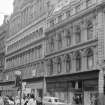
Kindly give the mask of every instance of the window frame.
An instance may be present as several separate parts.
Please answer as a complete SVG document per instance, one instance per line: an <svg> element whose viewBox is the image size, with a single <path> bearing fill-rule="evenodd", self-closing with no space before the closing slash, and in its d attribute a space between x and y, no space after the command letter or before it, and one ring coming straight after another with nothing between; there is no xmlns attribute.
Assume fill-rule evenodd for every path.
<svg viewBox="0 0 105 105"><path fill-rule="evenodd" d="M87 67L88 69L93 67L94 63L94 54L92 50L90 48L87 54ZM89 65L91 64L89 63L90 59L92 63L90 67Z"/></svg>
<svg viewBox="0 0 105 105"><path fill-rule="evenodd" d="M80 43L81 41L81 27L80 26L76 26L76 33L75 31L76 39L76 44Z"/></svg>

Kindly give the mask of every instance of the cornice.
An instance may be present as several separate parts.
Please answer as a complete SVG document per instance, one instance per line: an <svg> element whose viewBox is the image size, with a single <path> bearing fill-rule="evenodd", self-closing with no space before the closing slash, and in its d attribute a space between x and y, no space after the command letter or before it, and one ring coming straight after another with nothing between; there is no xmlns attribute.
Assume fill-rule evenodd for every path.
<svg viewBox="0 0 105 105"><path fill-rule="evenodd" d="M88 8L87 8L83 10L82 10L76 14L72 15L68 20L67 18L63 20L59 23L58 23L51 27L46 28L45 34L46 32L46 34L58 29L59 28L60 28L70 23L71 22L72 22L80 18L85 16L86 15L90 13L95 13L96 10L101 7L102 8L101 6L103 5L104 7L105 3L103 4L97 5L93 5ZM54 18L55 18L55 17L54 16ZM49 19L50 19L50 18L49 17Z"/></svg>
<svg viewBox="0 0 105 105"><path fill-rule="evenodd" d="M45 37L42 37L44 38L40 38L39 40L34 41L31 43L23 47L18 50L16 50L10 53L6 54L6 56L4 57L6 57L16 54L14 55L19 54L33 48L43 43L41 42L44 41Z"/></svg>
<svg viewBox="0 0 105 105"><path fill-rule="evenodd" d="M56 56L63 55L67 53L73 52L79 50L90 47L95 46L97 46L98 43L96 42L99 40L96 39L94 39L92 40L78 44L79 45L74 45L70 47L61 49L61 50L56 51L45 55L45 59L48 59Z"/></svg>
<svg viewBox="0 0 105 105"><path fill-rule="evenodd" d="M42 21L46 20L46 13L45 15L40 18L40 19L33 21L34 22L30 24L15 34L9 38L8 37L7 41L11 41L12 40L18 36L19 38L20 35L28 30L41 22L44 22Z"/></svg>
<svg viewBox="0 0 105 105"><path fill-rule="evenodd" d="M43 62L44 60L44 58L39 58L41 59L36 59L35 61L31 62L21 65L14 67L8 68L10 69L6 69L2 72L6 73L4 72L8 72L21 69L27 66L30 66L40 62Z"/></svg>

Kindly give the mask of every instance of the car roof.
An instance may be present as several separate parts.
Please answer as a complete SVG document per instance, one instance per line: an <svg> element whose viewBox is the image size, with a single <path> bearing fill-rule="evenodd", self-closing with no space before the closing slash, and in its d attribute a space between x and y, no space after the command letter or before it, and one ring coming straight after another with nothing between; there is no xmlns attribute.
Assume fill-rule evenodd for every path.
<svg viewBox="0 0 105 105"><path fill-rule="evenodd" d="M46 98L55 99L60 99L56 97L46 96L42 98Z"/></svg>

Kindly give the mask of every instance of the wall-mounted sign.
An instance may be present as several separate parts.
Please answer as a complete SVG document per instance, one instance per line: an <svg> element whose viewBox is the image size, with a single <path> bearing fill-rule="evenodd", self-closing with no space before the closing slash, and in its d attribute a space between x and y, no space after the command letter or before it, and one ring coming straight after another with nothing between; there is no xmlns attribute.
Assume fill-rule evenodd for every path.
<svg viewBox="0 0 105 105"><path fill-rule="evenodd" d="M35 77L36 75L36 69L32 70L32 77Z"/></svg>

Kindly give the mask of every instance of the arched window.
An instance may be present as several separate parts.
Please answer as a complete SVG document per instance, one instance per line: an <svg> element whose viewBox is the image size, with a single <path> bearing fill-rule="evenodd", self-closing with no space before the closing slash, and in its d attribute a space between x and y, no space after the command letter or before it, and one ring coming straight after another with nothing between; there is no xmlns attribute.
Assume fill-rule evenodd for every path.
<svg viewBox="0 0 105 105"><path fill-rule="evenodd" d="M87 40L89 40L93 38L93 25L91 21L88 21L87 24Z"/></svg>
<svg viewBox="0 0 105 105"><path fill-rule="evenodd" d="M54 47L54 37L51 37L50 41L51 51L53 51Z"/></svg>
<svg viewBox="0 0 105 105"><path fill-rule="evenodd" d="M76 71L80 71L81 69L81 62L82 64L81 60L81 56L79 52L77 52L76 59Z"/></svg>
<svg viewBox="0 0 105 105"><path fill-rule="evenodd" d="M43 28L40 28L39 31L39 36L42 36L43 34Z"/></svg>
<svg viewBox="0 0 105 105"><path fill-rule="evenodd" d="M66 55L66 72L70 72L71 66L71 60L69 55Z"/></svg>
<svg viewBox="0 0 105 105"><path fill-rule="evenodd" d="M57 71L59 74L62 70L61 71L62 67L62 62L60 57L58 57L57 70Z"/></svg>
<svg viewBox="0 0 105 105"><path fill-rule="evenodd" d="M66 40L67 46L70 46L71 44L71 38L70 29L67 29L66 32Z"/></svg>
<svg viewBox="0 0 105 105"><path fill-rule="evenodd" d="M90 49L89 48L87 55L87 68L91 68L93 66L94 62L94 58L93 51Z"/></svg>
<svg viewBox="0 0 105 105"><path fill-rule="evenodd" d="M58 35L58 49L62 48L62 33L61 31Z"/></svg>
<svg viewBox="0 0 105 105"><path fill-rule="evenodd" d="M76 31L75 35L76 33L76 43L80 43L81 41L81 29L79 25L77 25L76 28L75 32Z"/></svg>

